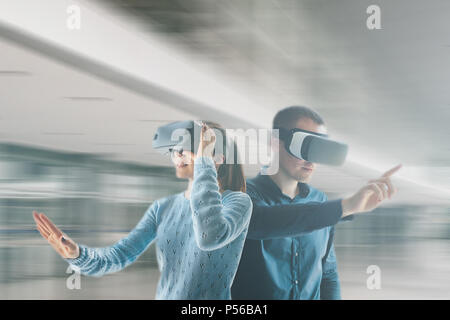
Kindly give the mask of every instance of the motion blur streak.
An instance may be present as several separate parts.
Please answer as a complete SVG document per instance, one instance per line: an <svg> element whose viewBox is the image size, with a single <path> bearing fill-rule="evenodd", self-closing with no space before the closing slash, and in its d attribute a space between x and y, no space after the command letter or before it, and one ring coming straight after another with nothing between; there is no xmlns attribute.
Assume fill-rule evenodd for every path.
<svg viewBox="0 0 450 320"><path fill-rule="evenodd" d="M312 107L322 115L332 138L349 144L349 159L342 168L320 166L311 181L314 186L326 192L331 199L351 194L363 183L400 162L404 166L392 180L400 192L375 211L338 225L335 241L343 299L450 299L450 159L449 100L450 66L448 34L450 2L446 0L378 0L382 18L380 31L366 28L367 8L373 2L356 0L329 1L247 0L220 1L202 0L140 0L44 1L0 0L0 197L0 299L153 299L159 275L153 246L135 263L121 272L97 279L81 277L81 289L67 289L67 264L56 254L35 229L32 210L45 213L76 241L95 247L113 244L131 230L154 200L184 190L186 182L175 178L169 159L151 150L151 139L158 126L175 120L204 119L218 122L228 128L268 128L275 112L285 106L297 104ZM81 28L77 31L67 29L68 6L76 4L81 8ZM369 265L380 269L380 289L368 289ZM257 173L258 167L245 166L249 178Z"/></svg>
<svg viewBox="0 0 450 320"><path fill-rule="evenodd" d="M186 182L175 180L173 169L115 163L88 155L67 154L2 144L0 162L2 169L0 205L0 298L13 299L65 299L153 299L159 274L153 246L133 265L121 272L98 279L81 277L81 290L70 290L66 288L66 264L47 244L35 229L31 214L32 209L44 212L76 241L95 246L107 246L126 235L137 222L152 200L183 190ZM450 224L448 207L403 205L390 208L379 209L370 214L358 217L355 221L338 225L336 247L344 298L369 299L448 298L447 272L450 265L449 255ZM366 286L368 265L376 265L381 268L382 290L368 290Z"/></svg>

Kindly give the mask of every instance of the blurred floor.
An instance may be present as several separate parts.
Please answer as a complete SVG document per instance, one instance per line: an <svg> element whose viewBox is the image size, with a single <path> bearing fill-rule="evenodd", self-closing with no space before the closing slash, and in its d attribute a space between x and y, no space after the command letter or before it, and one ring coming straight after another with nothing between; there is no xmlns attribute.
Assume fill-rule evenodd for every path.
<svg viewBox="0 0 450 320"><path fill-rule="evenodd" d="M93 247L101 247L111 245L126 235L139 221L150 204L156 199L182 191L186 186L186 181L176 179L171 168L137 166L113 163L89 157L80 159L72 156L26 149L9 149L14 151L0 153L0 164L8 164L7 170L0 170L0 182L4 187L0 192L0 299L153 299L159 277L153 244L133 265L120 272L99 278L81 276L81 289L68 289L65 282L72 275L66 272L68 265L47 243L36 230L32 215L33 210L46 213L54 223L77 242ZM403 205L394 207L381 207L370 213L359 215L352 221L337 224L335 242L343 299L450 299L450 207L432 205L412 206ZM381 271L381 290L368 290L366 282L369 276L366 271L370 265L377 265Z"/></svg>
<svg viewBox="0 0 450 320"><path fill-rule="evenodd" d="M362 231L361 227L375 217L358 217L359 221L349 222L338 227L336 238L336 247L343 299L450 299L450 293L450 239L432 238L402 238L402 235L376 234L378 241L368 242L364 236L354 237L359 230L367 236L367 231ZM159 273L156 263L153 245L132 265L120 272L99 278L80 276L81 289L67 289L66 280L72 275L66 272L68 266L32 228L31 221L21 230L15 229L8 232L2 231L0 239L0 299L154 299ZM125 236L128 232L97 232L68 232L75 241L86 243L92 246L106 246ZM369 290L366 285L366 281L369 276L366 272L368 265L378 265L381 270L381 290ZM382 220L387 216L379 210L376 218ZM354 243L347 243L350 231L353 235ZM132 219L137 220L137 215Z"/></svg>
<svg viewBox="0 0 450 320"><path fill-rule="evenodd" d="M337 252L343 299L450 299L450 277L448 273L450 269L450 240L423 240L401 245L386 245L381 247L373 246L361 246L337 247ZM366 282L369 275L366 271L369 265L378 265L381 270L381 289L368 290ZM372 252L378 250L384 251L383 255Z"/></svg>

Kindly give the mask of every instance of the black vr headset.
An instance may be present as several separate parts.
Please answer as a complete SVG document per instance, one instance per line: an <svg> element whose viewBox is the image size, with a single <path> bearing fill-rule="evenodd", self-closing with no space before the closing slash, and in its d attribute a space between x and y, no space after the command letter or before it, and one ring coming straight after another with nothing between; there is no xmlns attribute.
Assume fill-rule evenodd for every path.
<svg viewBox="0 0 450 320"><path fill-rule="evenodd" d="M285 147L288 153L297 158L305 160L310 162L336 166L342 165L345 161L348 150L348 145L328 139L328 135L309 131L296 128L289 130L282 128L274 128L279 130L279 139L284 141Z"/></svg>
<svg viewBox="0 0 450 320"><path fill-rule="evenodd" d="M201 128L202 128L200 123L196 121L176 121L178 122L173 122L158 128L153 138L152 147L159 152L166 154L171 152L175 148L189 151L196 153L199 145ZM213 128L216 135L215 154L223 153L224 145L220 143L224 138L222 133L219 129Z"/></svg>

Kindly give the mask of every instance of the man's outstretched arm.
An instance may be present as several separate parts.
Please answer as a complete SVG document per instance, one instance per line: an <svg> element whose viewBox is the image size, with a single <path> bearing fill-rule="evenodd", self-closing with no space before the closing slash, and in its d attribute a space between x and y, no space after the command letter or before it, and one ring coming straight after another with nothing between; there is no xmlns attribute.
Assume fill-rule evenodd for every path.
<svg viewBox="0 0 450 320"><path fill-rule="evenodd" d="M370 181L356 192L355 194L347 198L322 202L312 202L301 204L289 204L269 205L264 202L263 198L253 186L247 185L247 192L251 198L253 203L253 211L247 237L250 239L256 239L261 240L266 239L295 236L334 225L338 223L341 219L348 218L354 214L371 211L380 205L383 200L390 198L397 192L390 180L390 177L401 168L401 164L384 173L380 178Z"/></svg>

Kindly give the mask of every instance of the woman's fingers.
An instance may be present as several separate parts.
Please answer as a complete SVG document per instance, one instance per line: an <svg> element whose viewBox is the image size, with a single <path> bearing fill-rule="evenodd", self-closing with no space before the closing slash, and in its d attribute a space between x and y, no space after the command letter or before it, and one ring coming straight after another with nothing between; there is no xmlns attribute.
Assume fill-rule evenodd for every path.
<svg viewBox="0 0 450 320"><path fill-rule="evenodd" d="M47 234L50 234L51 232L50 230L42 220L36 212L33 212L33 216L35 221L37 225L41 227L41 229L45 230Z"/></svg>
<svg viewBox="0 0 450 320"><path fill-rule="evenodd" d="M208 126L205 123L202 127L202 141L208 144L214 142L215 138L215 134L213 130Z"/></svg>
<svg viewBox="0 0 450 320"><path fill-rule="evenodd" d="M33 211L33 219L35 220L36 224L38 224L42 223L41 218L40 220L39 214L35 211Z"/></svg>
<svg viewBox="0 0 450 320"><path fill-rule="evenodd" d="M36 223L37 228L38 230L44 238L48 239L48 238L51 234L51 232L45 224L40 218L38 214L34 211L33 212L33 217Z"/></svg>
<svg viewBox="0 0 450 320"><path fill-rule="evenodd" d="M37 224L37 229L40 233L45 239L49 239L48 238L50 234L48 233L44 230L38 225Z"/></svg>
<svg viewBox="0 0 450 320"><path fill-rule="evenodd" d="M197 156L212 156L212 155L214 151L215 142L216 138L214 130L209 127L208 125L204 124L203 124L201 128L200 139L199 148L198 146Z"/></svg>
<svg viewBox="0 0 450 320"><path fill-rule="evenodd" d="M38 213L34 212L33 215L35 222L41 226L41 228L45 229L47 232L52 233L52 232L48 225L47 226L47 222L44 221L41 216L41 213Z"/></svg>
<svg viewBox="0 0 450 320"><path fill-rule="evenodd" d="M77 246L70 238L63 234L61 230L54 225L43 213L39 214L35 211L33 211L33 216L37 226L37 229L40 233L48 242L53 248L57 252L64 258L68 258L72 257L77 250Z"/></svg>
<svg viewBox="0 0 450 320"><path fill-rule="evenodd" d="M194 121L198 126L203 127L204 126L204 122L200 120L194 120Z"/></svg>
<svg viewBox="0 0 450 320"><path fill-rule="evenodd" d="M47 239L49 243L57 245L59 245L59 242L57 236L53 233L51 233L48 237Z"/></svg>
<svg viewBox="0 0 450 320"><path fill-rule="evenodd" d="M54 225L45 215L41 213L39 216L43 222L44 222L46 226L50 231L50 232L55 234L55 236L59 238L62 234L61 230Z"/></svg>
<svg viewBox="0 0 450 320"><path fill-rule="evenodd" d="M50 235L52 233L50 233L46 230L43 228L42 227L42 226L38 224L37 226L36 226L39 232L47 239Z"/></svg>

